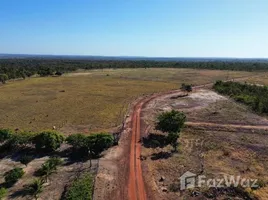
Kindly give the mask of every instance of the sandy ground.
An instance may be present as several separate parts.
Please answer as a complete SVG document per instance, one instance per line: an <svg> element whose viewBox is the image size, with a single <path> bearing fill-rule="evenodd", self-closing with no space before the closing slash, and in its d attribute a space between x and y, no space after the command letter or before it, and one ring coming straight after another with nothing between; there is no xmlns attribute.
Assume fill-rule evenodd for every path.
<svg viewBox="0 0 268 200"><path fill-rule="evenodd" d="M147 137L149 133L157 133L154 129L154 120L158 113L174 109L182 111L186 114L188 125L181 139L181 153L170 156L171 147L151 149L142 147L142 156L146 158L142 163L146 185L152 195L147 199L161 200L172 199L207 199L200 195L199 197L186 197L184 193L175 193L167 191L169 186L173 181L178 182L179 174L186 171L202 171L203 159L201 155L202 150L198 149L186 152L190 141L202 140L206 139L207 143L207 148L217 148L228 149L223 151L229 151L236 146L237 152L241 152L239 156L233 154L231 160L227 160L222 166L217 168L220 161L216 160L206 159L205 165L207 168L208 173L212 174L219 171L242 173L242 166L251 165L251 160L244 159L239 162L235 161L238 157L245 156L243 152L248 152L255 155L257 152L262 155L266 150L267 145L265 141L267 138L268 121L265 117L259 116L251 112L243 105L238 104L227 98L207 89L199 89L191 93L187 97L177 98L173 98L183 93L180 92L176 94L162 96L151 101L143 110L142 116L143 130L143 136ZM152 160L151 155L165 152L168 155L166 159ZM266 156L256 158L258 165L263 166L264 162ZM260 176L256 172L256 165L248 175L255 176ZM213 149L212 155L217 156L218 152ZM166 181L160 182L161 176L165 177ZM238 195L235 199L245 199ZM224 194L222 197L216 199L224 199ZM204 135L194 135L199 133ZM223 160L220 156L218 160ZM266 172L259 172L264 174Z"/></svg>
<svg viewBox="0 0 268 200"><path fill-rule="evenodd" d="M93 160L91 169L89 161L83 162L69 162L67 158L64 158L65 161L63 165L58 168L57 172L51 175L48 180L48 183L46 183L43 191L40 196L39 200L56 200L60 199L64 191L66 186L70 185L75 178L81 173L86 172L90 172L95 175L98 167L98 160ZM24 186L32 182L35 178L39 178L34 175L34 174L49 157L47 156L41 157L35 159L26 166L17 161L17 154L15 158L14 156L4 158L0 160L0 183L1 185L4 181L3 175L8 171L16 167L22 167L25 173L23 177L12 187L8 189L8 195L7 199L13 199L20 200L31 199L31 197L23 195Z"/></svg>

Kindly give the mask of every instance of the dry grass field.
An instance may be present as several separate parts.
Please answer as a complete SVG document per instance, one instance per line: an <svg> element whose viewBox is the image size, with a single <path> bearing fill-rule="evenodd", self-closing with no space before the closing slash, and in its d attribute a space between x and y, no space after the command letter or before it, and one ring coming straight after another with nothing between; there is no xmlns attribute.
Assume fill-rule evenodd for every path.
<svg viewBox="0 0 268 200"><path fill-rule="evenodd" d="M121 124L129 103L139 96L156 92L178 88L181 83L202 84L212 82L219 79L228 79L253 75L256 73L210 70L178 69L109 69L105 70L79 71L75 73L66 74L61 77L33 78L19 81L14 81L0 86L0 127L3 128L38 131L45 129L50 129L54 126L61 131L65 133L100 131L116 127Z"/></svg>

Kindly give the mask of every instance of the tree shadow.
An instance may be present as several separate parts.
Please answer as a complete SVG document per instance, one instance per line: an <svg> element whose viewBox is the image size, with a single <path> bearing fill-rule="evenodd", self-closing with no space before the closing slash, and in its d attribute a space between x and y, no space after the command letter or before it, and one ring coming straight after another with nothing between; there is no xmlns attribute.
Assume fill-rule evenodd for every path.
<svg viewBox="0 0 268 200"><path fill-rule="evenodd" d="M170 152L166 152L160 151L162 152L152 154L151 159L152 160L167 159L171 157L172 155L172 153Z"/></svg>
<svg viewBox="0 0 268 200"><path fill-rule="evenodd" d="M144 147L149 148L155 148L159 147L162 148L166 146L167 146L166 138L168 138L164 135L150 133L148 137L146 138L143 137L143 143Z"/></svg>
<svg viewBox="0 0 268 200"><path fill-rule="evenodd" d="M27 190L26 192L25 188L23 188L21 189L16 191L12 194L8 196L12 199L14 199L20 197L26 197L27 195Z"/></svg>

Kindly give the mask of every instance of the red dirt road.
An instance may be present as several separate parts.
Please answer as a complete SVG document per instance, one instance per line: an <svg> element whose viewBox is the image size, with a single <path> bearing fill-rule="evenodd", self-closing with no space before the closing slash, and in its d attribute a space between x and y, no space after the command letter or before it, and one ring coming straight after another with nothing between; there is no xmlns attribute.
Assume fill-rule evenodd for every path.
<svg viewBox="0 0 268 200"><path fill-rule="evenodd" d="M149 97L146 97L141 100L134 106L133 113L131 117L131 130L132 128L131 134L130 155L129 162L130 160L129 167L128 192L128 199L131 200L147 200L147 198L144 181L143 180L142 170L140 157L141 155L141 118L140 120L141 111L144 105L145 105L152 100L160 96L169 94L176 93L181 90L174 90L172 91L171 91L159 94L155 94Z"/></svg>
<svg viewBox="0 0 268 200"><path fill-rule="evenodd" d="M175 93L180 92L180 90L174 90L172 91L155 94L151 96L141 99L134 107L133 112L131 118L131 141L130 146L129 165L128 188L128 200L148 200L146 193L145 184L143 179L141 163L140 157L141 155L141 121L140 117L141 115L141 111L144 105L145 105L152 100L158 97ZM268 127L257 127L238 125L234 125L234 128L238 128L245 127L243 128L261 129L265 129ZM195 125L218 126L218 124L204 123L191 123L191 122L187 125L197 126ZM207 84L201 85L193 87L193 89L196 89L213 86L213 83L209 83ZM249 77L241 77L234 80L242 80ZM221 125L226 127L231 125Z"/></svg>

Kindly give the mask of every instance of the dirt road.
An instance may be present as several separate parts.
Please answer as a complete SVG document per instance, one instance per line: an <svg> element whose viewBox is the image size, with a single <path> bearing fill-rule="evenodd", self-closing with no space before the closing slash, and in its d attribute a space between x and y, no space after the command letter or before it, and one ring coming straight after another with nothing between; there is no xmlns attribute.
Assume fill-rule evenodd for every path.
<svg viewBox="0 0 268 200"><path fill-rule="evenodd" d="M237 124L221 124L206 122L189 122L189 121L185 123L186 125L191 126L198 126L211 127L228 128L235 128L239 129L239 128L243 129L258 130L268 130L268 126L260 125L253 125Z"/></svg>
<svg viewBox="0 0 268 200"><path fill-rule="evenodd" d="M171 91L159 94L155 94L149 97L146 97L140 100L134 107L133 112L131 118L131 141L130 145L129 166L128 191L128 200L147 200L145 185L143 179L141 163L141 133L141 119L140 119L142 108L149 102L154 99L165 95L169 95L175 93L182 92L179 90ZM268 129L268 127L264 126L251 126L245 125L219 124L196 122L188 122L187 125L194 126L202 125L204 126L227 127L235 128L256 129L261 129L263 130ZM193 87L193 89L199 89L205 87L209 87L213 85L213 83L209 83L207 84L201 85ZM249 77L242 77L235 80L242 80Z"/></svg>

